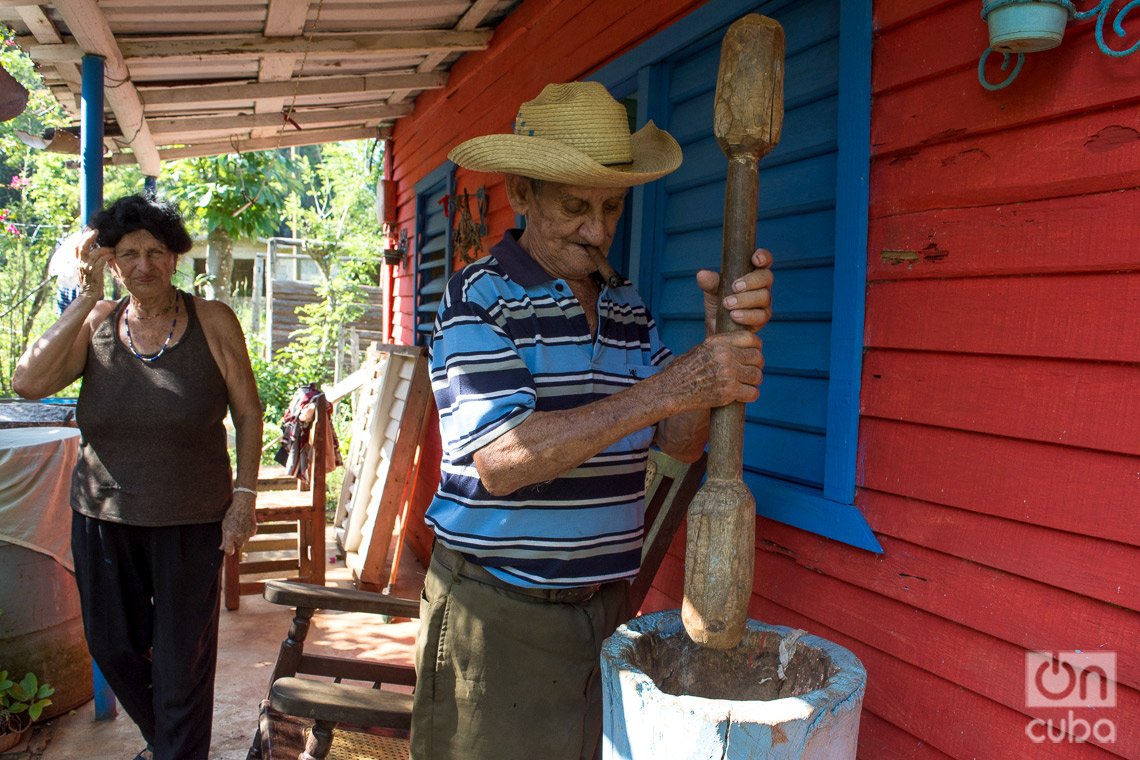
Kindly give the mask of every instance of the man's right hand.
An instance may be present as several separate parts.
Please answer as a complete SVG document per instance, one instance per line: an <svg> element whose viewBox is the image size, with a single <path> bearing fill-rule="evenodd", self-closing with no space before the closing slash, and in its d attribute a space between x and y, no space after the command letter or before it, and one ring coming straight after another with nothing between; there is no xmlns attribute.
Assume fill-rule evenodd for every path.
<svg viewBox="0 0 1140 760"><path fill-rule="evenodd" d="M711 335L700 344L674 360L659 376L669 394L676 394L687 409L713 408L736 402L747 403L758 399L764 361L761 340L753 333L745 330Z"/></svg>

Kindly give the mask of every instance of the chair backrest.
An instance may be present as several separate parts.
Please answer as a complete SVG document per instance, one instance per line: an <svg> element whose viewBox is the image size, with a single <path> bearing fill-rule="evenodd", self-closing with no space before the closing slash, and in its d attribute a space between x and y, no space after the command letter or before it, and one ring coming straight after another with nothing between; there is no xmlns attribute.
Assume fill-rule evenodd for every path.
<svg viewBox="0 0 1140 760"><path fill-rule="evenodd" d="M684 463L654 449L650 454L646 478L646 491L645 534L640 571L631 585L629 599L631 613L636 612L644 601L680 524L686 515L688 506L699 487L706 469L707 453L691 465Z"/></svg>

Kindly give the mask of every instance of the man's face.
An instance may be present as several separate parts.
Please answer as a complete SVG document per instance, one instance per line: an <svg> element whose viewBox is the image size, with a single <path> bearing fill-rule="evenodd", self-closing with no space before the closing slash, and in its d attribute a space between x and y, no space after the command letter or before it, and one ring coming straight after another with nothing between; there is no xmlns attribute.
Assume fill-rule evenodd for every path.
<svg viewBox="0 0 1140 760"><path fill-rule="evenodd" d="M549 274L569 280L587 277L598 268L594 255L605 256L609 251L627 192L627 188L595 188L544 182L536 192L529 181L520 177L509 177L508 188L514 210L526 216L527 226L519 243Z"/></svg>

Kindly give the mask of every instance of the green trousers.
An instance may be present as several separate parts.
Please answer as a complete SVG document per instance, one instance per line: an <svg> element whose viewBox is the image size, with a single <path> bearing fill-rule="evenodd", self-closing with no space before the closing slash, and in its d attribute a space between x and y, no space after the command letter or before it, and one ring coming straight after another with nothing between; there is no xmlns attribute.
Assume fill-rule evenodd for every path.
<svg viewBox="0 0 1140 760"><path fill-rule="evenodd" d="M558 603L531 598L466 576L462 565L448 570L432 555L421 600L421 621L416 650L417 679L411 740L412 760L593 760L600 751L602 710L600 644L627 618L627 583L609 583L588 600L577 604Z"/></svg>

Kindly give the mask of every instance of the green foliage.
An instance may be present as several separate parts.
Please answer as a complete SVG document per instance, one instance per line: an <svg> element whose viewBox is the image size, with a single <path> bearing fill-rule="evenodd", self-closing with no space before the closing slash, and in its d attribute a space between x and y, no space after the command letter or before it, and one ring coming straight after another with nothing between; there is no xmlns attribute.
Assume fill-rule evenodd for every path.
<svg viewBox="0 0 1140 760"><path fill-rule="evenodd" d="M31 148L18 138L17 131L38 137L46 128L62 127L66 122L65 113L48 89L44 87L31 62L15 44L8 27L0 27L0 64L29 90L28 109L14 119L0 124L0 392L10 393L9 381L17 359L23 351L27 335L41 326L40 313L55 291L47 277L48 261L57 241L74 227L78 196L76 189L77 167L73 157L47 153Z"/></svg>
<svg viewBox="0 0 1140 760"><path fill-rule="evenodd" d="M179 204L192 234L207 234L220 229L232 239L276 235L285 218L287 198L302 189L281 152L262 151L179 160L164 168L162 183L165 195Z"/></svg>
<svg viewBox="0 0 1140 760"><path fill-rule="evenodd" d="M10 732L14 725L16 732L40 718L44 709L53 703L49 697L56 691L48 683L40 684L34 674L29 672L19 682L9 679L7 671L0 671L0 721L5 721Z"/></svg>
<svg viewBox="0 0 1140 760"><path fill-rule="evenodd" d="M44 709L52 704L51 696L56 692L48 683L40 683L35 675L30 672L18 681L10 677L8 671L0 669L0 734L11 733L18 733L40 718Z"/></svg>
<svg viewBox="0 0 1140 760"><path fill-rule="evenodd" d="M334 270L352 270L345 275L376 282L380 259L378 242L382 232L374 211L376 182L380 175L382 151L378 153L378 143L358 141L303 148L292 159L292 166L304 188L303 192L292 196L287 200L288 215L292 222L294 236L312 241L306 250L328 279L333 279Z"/></svg>

